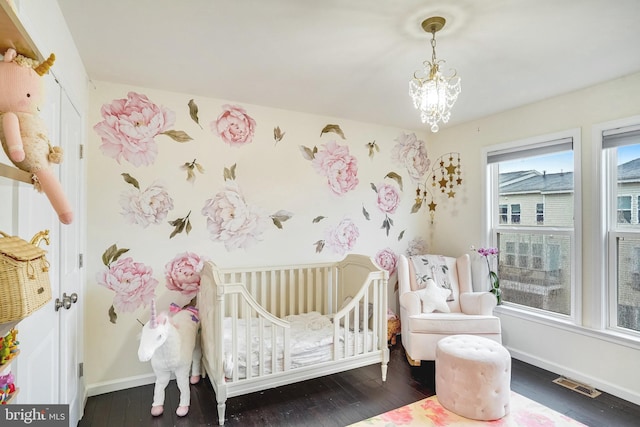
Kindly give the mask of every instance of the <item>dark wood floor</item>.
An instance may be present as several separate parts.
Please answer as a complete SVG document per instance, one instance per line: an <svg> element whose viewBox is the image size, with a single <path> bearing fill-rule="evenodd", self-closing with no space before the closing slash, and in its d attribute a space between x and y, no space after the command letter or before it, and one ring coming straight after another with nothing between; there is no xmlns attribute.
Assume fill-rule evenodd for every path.
<svg viewBox="0 0 640 427"><path fill-rule="evenodd" d="M391 359L386 383L381 383L380 366L374 365L299 383L228 399L225 426L345 426L435 394L434 362L425 362L419 367L409 367L399 343L391 348ZM180 426L206 426L217 425L216 397L210 384L206 379L191 388L191 407L187 417L179 418L174 414L178 403L178 390L174 380L168 385L164 416L153 418L149 413L153 392L153 384L89 398L79 427ZM592 427L609 427L640 426L640 407L605 393L595 398L591 398L552 383L558 375L514 359L512 366L512 390Z"/></svg>

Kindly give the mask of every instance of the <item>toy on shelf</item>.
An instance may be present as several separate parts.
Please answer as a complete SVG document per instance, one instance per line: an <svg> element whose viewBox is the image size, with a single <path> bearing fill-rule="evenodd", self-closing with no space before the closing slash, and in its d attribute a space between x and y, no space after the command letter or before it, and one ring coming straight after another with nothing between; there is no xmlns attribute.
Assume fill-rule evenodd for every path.
<svg viewBox="0 0 640 427"><path fill-rule="evenodd" d="M5 337L0 338L0 366L4 365L8 363L15 357L16 357L19 351L18 348L19 343L17 340L17 335L18 331L15 329L11 329Z"/></svg>
<svg viewBox="0 0 640 427"><path fill-rule="evenodd" d="M45 193L62 223L69 224L73 219L72 209L60 183L52 169L52 164L62 162L62 149L58 146L52 146L47 135L45 122L38 115L40 108L45 100L44 93L44 82L41 76L48 72L55 59L53 54L42 63L18 54L15 49L10 48L5 53L0 65L0 141L6 154L14 165L24 171L33 174L34 188Z"/></svg>
<svg viewBox="0 0 640 427"><path fill-rule="evenodd" d="M8 403L11 399L15 393L16 389L14 382L14 375L10 372L5 375L0 375L0 404L4 405Z"/></svg>

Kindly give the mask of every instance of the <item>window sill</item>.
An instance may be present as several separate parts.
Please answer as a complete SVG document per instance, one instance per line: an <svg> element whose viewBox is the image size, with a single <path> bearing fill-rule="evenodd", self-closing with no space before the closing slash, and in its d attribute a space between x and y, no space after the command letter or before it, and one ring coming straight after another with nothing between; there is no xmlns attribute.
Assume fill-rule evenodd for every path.
<svg viewBox="0 0 640 427"><path fill-rule="evenodd" d="M569 332L578 334L592 338L606 341L611 343L628 347L636 350L640 350L640 339L629 334L625 334L617 331L605 329L595 329L583 326L577 325L567 318L562 318L535 312L514 306L506 305L497 306L493 311L498 317L509 316L541 324L552 328L559 329Z"/></svg>

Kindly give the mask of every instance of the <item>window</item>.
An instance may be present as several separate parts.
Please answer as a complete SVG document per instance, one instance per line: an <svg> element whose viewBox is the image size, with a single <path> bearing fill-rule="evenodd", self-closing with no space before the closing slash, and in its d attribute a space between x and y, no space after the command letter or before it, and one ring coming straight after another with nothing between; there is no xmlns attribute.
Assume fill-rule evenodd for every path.
<svg viewBox="0 0 640 427"><path fill-rule="evenodd" d="M576 243L576 231L579 227L579 212L574 208L579 202L576 186L580 185L574 174L575 166L580 161L575 157L574 140L580 135L577 131L526 140L490 148L486 153L488 178L487 206L490 217L488 234L499 249L498 269L505 307L514 304L540 314L573 318L577 317L575 302L579 298L575 287L579 261L579 247ZM510 223L505 222L505 206L510 207Z"/></svg>
<svg viewBox="0 0 640 427"><path fill-rule="evenodd" d="M607 309L607 325L611 329L637 336L640 332L640 225L638 221L640 213L640 124L603 131L602 136L602 177L606 190L603 203L607 242L604 257L607 267L606 283L608 300Z"/></svg>
<svg viewBox="0 0 640 427"><path fill-rule="evenodd" d="M505 204L501 204L499 207L499 223L502 224L506 224L508 219L508 206Z"/></svg>
<svg viewBox="0 0 640 427"><path fill-rule="evenodd" d="M536 206L536 221L538 225L540 225L544 224L544 204L542 203L537 203Z"/></svg>
<svg viewBox="0 0 640 427"><path fill-rule="evenodd" d="M532 268L539 270L543 270L543 255L544 245L541 243L532 243Z"/></svg>
<svg viewBox="0 0 640 427"><path fill-rule="evenodd" d="M514 224L520 224L520 205L518 204L512 204L511 207L511 223Z"/></svg>
<svg viewBox="0 0 640 427"><path fill-rule="evenodd" d="M631 224L631 196L618 196L617 201L617 223Z"/></svg>

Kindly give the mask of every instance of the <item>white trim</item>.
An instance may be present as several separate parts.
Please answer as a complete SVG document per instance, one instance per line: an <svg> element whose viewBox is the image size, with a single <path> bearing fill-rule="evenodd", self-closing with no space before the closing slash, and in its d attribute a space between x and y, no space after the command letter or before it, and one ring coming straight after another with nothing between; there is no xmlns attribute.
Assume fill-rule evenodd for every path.
<svg viewBox="0 0 640 427"><path fill-rule="evenodd" d="M89 397L111 392L127 389L150 384L154 384L156 379L155 374L151 373L149 374L145 374L113 380L91 384L87 388L87 397ZM176 378L175 377L172 373L172 378Z"/></svg>
<svg viewBox="0 0 640 427"><path fill-rule="evenodd" d="M512 358L522 361L554 373L576 380L594 387L600 390L635 404L640 405L640 394L634 392L628 389L620 387L618 385L608 382L589 375L585 375L581 372L577 371L570 367L564 366L548 360L537 357L528 353L518 351L507 346Z"/></svg>
<svg viewBox="0 0 640 427"><path fill-rule="evenodd" d="M510 316L537 323L549 327L565 331L623 346L636 350L640 350L640 340L627 334L619 333L612 330L599 330L583 326L577 325L569 321L564 321L560 318L545 314L539 309L540 313L535 313L527 309L521 309L515 306L500 305L494 309L494 314L499 317L503 315Z"/></svg>

